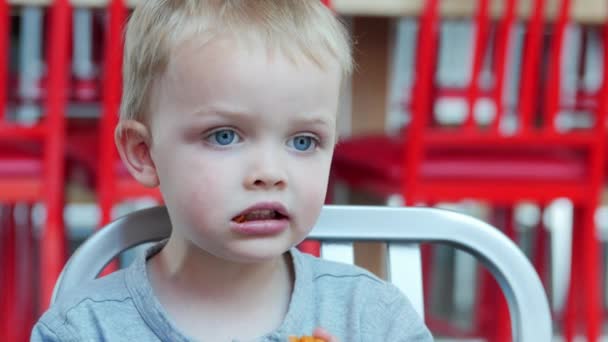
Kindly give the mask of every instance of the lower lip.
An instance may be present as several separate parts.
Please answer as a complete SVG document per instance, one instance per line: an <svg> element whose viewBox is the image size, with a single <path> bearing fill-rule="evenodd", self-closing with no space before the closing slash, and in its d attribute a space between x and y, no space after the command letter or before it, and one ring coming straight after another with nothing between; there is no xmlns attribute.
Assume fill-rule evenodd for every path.
<svg viewBox="0 0 608 342"><path fill-rule="evenodd" d="M274 235L279 234L286 230L288 226L289 221L286 219L282 219L280 220L262 220L243 222L242 223L232 222L232 231L239 234L253 236L259 236Z"/></svg>

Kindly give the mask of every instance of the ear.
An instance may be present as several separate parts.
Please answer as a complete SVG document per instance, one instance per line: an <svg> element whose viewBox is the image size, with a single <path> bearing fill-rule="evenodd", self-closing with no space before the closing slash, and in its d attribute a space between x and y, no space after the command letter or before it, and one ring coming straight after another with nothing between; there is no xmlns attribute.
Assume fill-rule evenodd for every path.
<svg viewBox="0 0 608 342"><path fill-rule="evenodd" d="M158 177L155 165L151 157L150 150L152 140L149 129L142 123L134 120L125 120L118 123L115 132L115 142L121 158L130 173L138 182L147 187L155 187L159 185Z"/></svg>

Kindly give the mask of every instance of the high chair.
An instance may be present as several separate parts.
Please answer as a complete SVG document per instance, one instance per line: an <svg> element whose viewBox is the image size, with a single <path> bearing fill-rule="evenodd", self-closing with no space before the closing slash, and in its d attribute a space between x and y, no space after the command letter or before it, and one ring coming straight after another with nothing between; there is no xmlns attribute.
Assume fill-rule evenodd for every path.
<svg viewBox="0 0 608 342"><path fill-rule="evenodd" d="M518 108L506 109L503 98L509 45L509 35L515 22L515 9L519 2L514 0L505 1L503 16L497 23L491 57L495 82L490 88L481 89L479 79L491 36L488 0L478 0L474 23L476 32L473 49L471 82L456 95L467 100L467 113L462 126L442 126L433 120L436 102L440 96L453 96L454 91L436 88L435 80L438 42L439 0L427 0L420 20L416 52L415 79L411 97L411 120L401 136L376 136L352 138L336 147L333 169L334 178L351 186L384 196L402 193L407 205L474 199L509 208L524 200L537 202L542 206L559 197L570 198L576 207L571 280L568 303L564 316L564 333L569 342L573 338L577 323L585 323L587 340L596 342L601 328L600 266L599 249L594 220L594 214L604 176L606 115L608 54L604 54L603 65L604 75L600 91L593 95L597 100L592 127L563 132L558 127L562 79L561 64L565 28L569 22L570 0L560 1L558 14L554 21L545 79L541 80L545 0L534 0L532 15L526 24L527 30L522 62ZM497 340L509 340L508 315L500 301L493 307L494 321L500 324L491 331ZM479 125L474 115L480 100L491 101L494 109L493 119L486 125ZM517 122L516 129L506 132L502 128L505 122L513 119ZM608 39L608 26L604 24L602 38L605 52ZM513 238L514 227L504 227ZM578 305L584 303L585 313L580 312Z"/></svg>
<svg viewBox="0 0 608 342"><path fill-rule="evenodd" d="M514 341L525 342L550 341L552 337L551 317L548 302L541 283L532 266L519 248L495 228L479 220L459 213L429 208L397 208L362 206L324 206L319 219L310 235L312 239L322 241L321 256L330 260L352 264L354 260L353 242L360 241L386 242L388 246L389 256L387 263L389 279L406 294L419 314L423 316L421 273L419 243L442 243L467 251L480 260L496 277L507 298L511 314ZM166 207L155 207L131 213L112 222L93 235L78 248L67 263L56 285L53 297L55 301L70 296L70 292L96 278L105 266L122 252L134 246L167 238L171 232L171 225Z"/></svg>
<svg viewBox="0 0 608 342"><path fill-rule="evenodd" d="M2 333L8 340L22 340L23 329L29 325L34 317L26 317L20 314L29 310L26 306L34 306L34 297L39 301L37 310L44 310L50 301L52 288L63 266L66 257L63 215L64 187L64 157L65 123L64 119L69 69L69 23L70 7L67 0L56 0L50 7L50 19L49 46L47 56L48 78L43 115L38 121L26 125L12 120L6 109L11 107L9 100L12 89L6 86L9 76L10 8L7 1L2 0L0 4L0 58L0 203L6 204L7 210L2 216L3 230L0 253L5 266L2 288L7 290L2 297L1 317ZM31 256L36 251L30 243L33 234L29 219L20 227L29 231L19 231L13 215L16 203L25 203L28 209L34 203L43 203L46 214L39 238L38 280L34 280L32 270L34 266L16 256L23 255L22 247ZM40 294L25 293L35 283ZM28 235L26 244L20 237ZM25 216L30 217L29 209ZM18 269L25 266L25 271Z"/></svg>

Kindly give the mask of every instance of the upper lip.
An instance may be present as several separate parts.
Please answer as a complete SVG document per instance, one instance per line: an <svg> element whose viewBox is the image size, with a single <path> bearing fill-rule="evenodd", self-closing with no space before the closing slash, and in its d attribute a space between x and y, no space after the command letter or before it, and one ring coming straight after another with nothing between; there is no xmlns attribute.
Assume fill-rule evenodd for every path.
<svg viewBox="0 0 608 342"><path fill-rule="evenodd" d="M235 216L233 217L236 218L242 215L245 215L253 211L260 210L273 210L285 217L289 217L288 212L284 205L278 202L261 202L253 205L244 210Z"/></svg>

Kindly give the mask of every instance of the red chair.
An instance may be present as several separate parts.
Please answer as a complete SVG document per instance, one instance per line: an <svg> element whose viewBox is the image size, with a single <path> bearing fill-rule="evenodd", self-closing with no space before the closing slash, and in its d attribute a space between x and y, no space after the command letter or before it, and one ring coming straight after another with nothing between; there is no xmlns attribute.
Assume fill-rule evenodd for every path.
<svg viewBox="0 0 608 342"><path fill-rule="evenodd" d="M32 297L39 300L37 312L44 310L49 304L54 284L63 266L66 257L63 215L64 191L64 154L65 126L64 115L67 96L69 68L69 31L70 7L67 0L56 0L50 8L51 31L47 56L48 64L48 78L43 117L37 123L26 126L8 119L5 110L8 106L9 95L7 85L9 79L8 64L10 9L6 0L0 2L0 50L5 52L0 55L0 202L8 205L3 220L1 248L3 266L2 288L8 290L3 293L1 311L2 334L9 340L27 340L33 317L31 311L35 304ZM31 204L37 202L44 204L46 213L39 246L39 279L34 280L33 265L24 257L35 253L32 244L32 231L15 230L19 228L32 229L29 220L18 228L13 215L15 203L26 203ZM34 297L29 291L34 283L39 287L40 294Z"/></svg>
<svg viewBox="0 0 608 342"><path fill-rule="evenodd" d="M93 123L85 122L69 136L71 140L68 147L68 153L86 169L97 196L97 200L100 210L100 221L97 227L102 227L111 221L112 209L115 205L125 201L145 197L152 198L159 202L163 201L158 189L145 188L132 178L118 156L114 140L114 130L118 122L122 85L123 33L129 10L123 0L111 0L108 5L107 9L109 17L103 41L103 60L100 74L101 92L101 117Z"/></svg>
<svg viewBox="0 0 608 342"><path fill-rule="evenodd" d="M572 275L568 304L565 314L565 336L572 341L576 323L585 323L588 341L596 341L600 332L601 315L599 246L593 218L603 179L603 165L606 151L604 138L608 87L606 75L601 91L595 94L599 104L595 111L595 121L592 129L561 132L555 126L560 103L561 55L564 32L568 20L570 0L563 0L554 27L546 77L540 82L545 0L535 0L533 14L527 24L519 102L516 112L520 128L511 135L502 134L499 124L505 113L502 96L505 82L508 35L515 21L516 0L508 0L504 17L498 23L493 54L495 85L491 90L480 90L478 82L489 36L489 0L479 0L475 23L476 36L473 54L473 65L470 85L460 93L468 102L468 116L461 127L440 126L433 121L434 102L445 90L437 89L433 81L437 58L439 7L439 0L428 0L421 18L417 46L416 78L412 96L412 120L401 137L378 136L354 138L339 145L336 149L333 168L334 179L342 180L348 185L385 196L402 193L408 204L477 199L496 205L510 207L523 200L535 201L543 206L555 198L568 197L577 209L574 233ZM496 106L495 120L488 126L480 127L473 117L475 103L482 98L490 99ZM510 340L507 308L499 304L493 319L501 324L493 329L493 340ZM584 315L579 316L575 306L582 302L586 305ZM604 31L603 43L608 43L608 25ZM608 71L608 59L604 58L604 72ZM513 227L506 227L506 233L513 234Z"/></svg>

